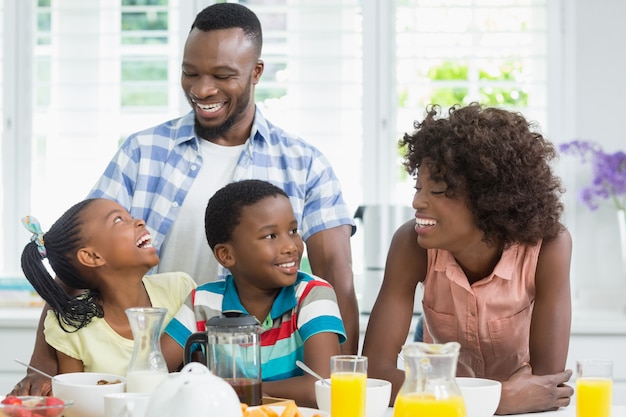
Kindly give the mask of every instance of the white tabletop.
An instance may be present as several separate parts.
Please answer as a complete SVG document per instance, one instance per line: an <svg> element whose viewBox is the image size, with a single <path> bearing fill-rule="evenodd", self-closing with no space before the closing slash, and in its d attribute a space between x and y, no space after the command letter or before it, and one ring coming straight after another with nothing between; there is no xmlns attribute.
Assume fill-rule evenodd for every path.
<svg viewBox="0 0 626 417"><path fill-rule="evenodd" d="M555 411L551 411L540 413L517 414L517 417L576 417L576 412L575 405L571 404L570 406ZM612 406L612 412L611 417L626 417L626 406ZM385 414L384 417L393 417L393 408L390 407Z"/></svg>

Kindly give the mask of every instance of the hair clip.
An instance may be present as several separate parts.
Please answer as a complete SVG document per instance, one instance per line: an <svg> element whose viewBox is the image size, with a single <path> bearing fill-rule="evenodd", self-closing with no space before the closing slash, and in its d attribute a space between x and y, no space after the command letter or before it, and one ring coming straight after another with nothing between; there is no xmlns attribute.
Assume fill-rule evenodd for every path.
<svg viewBox="0 0 626 417"><path fill-rule="evenodd" d="M43 232L40 225L39 221L32 216L28 215L21 219L21 221L25 228L32 233L31 239L30 240L35 242L37 246L38 250L42 257L46 257L47 253L44 245Z"/></svg>

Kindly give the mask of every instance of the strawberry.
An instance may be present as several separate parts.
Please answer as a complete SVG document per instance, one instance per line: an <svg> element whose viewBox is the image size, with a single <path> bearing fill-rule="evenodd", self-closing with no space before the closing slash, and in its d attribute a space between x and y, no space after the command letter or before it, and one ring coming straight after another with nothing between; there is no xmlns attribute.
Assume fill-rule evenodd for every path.
<svg viewBox="0 0 626 417"><path fill-rule="evenodd" d="M9 417L32 417L32 411L25 407L21 403L7 404L5 403L5 407L1 409L1 414L5 415Z"/></svg>
<svg viewBox="0 0 626 417"><path fill-rule="evenodd" d="M22 400L16 396L11 395L7 395L0 403L2 404L13 405L22 405Z"/></svg>
<svg viewBox="0 0 626 417"><path fill-rule="evenodd" d="M24 407L21 399L15 396L9 395L4 398L0 403L4 405L2 410L5 415L11 417L31 417L32 413L28 409Z"/></svg>
<svg viewBox="0 0 626 417"><path fill-rule="evenodd" d="M47 409L45 417L57 417L61 415L64 409L65 402L61 399L56 397L46 397L45 402L45 406L53 406L54 408Z"/></svg>

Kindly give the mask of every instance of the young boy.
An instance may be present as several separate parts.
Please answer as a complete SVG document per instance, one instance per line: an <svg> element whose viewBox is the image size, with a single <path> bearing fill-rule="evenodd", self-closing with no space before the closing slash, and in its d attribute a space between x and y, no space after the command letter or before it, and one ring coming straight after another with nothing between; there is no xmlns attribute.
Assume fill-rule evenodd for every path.
<svg viewBox="0 0 626 417"><path fill-rule="evenodd" d="M345 342L345 333L334 291L326 281L298 270L304 247L288 196L283 190L267 182L258 180L245 180L232 183L219 190L209 201L205 215L205 229L208 242L218 262L231 272L225 280L207 283L193 290L175 317L166 328L162 340L162 348L170 370L178 368L181 363L185 341L191 333L205 330L205 321L226 311L239 311L255 316L262 324L261 344L263 391L266 395L292 399L302 406L316 407L314 378L302 372L295 364L296 360L301 360L326 378L330 373L330 356L340 354L340 343Z"/></svg>

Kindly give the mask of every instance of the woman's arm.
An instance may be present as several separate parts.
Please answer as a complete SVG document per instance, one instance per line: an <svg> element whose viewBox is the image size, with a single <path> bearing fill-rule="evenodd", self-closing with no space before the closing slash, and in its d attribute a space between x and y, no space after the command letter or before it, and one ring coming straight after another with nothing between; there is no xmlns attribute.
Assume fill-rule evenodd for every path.
<svg viewBox="0 0 626 417"><path fill-rule="evenodd" d="M519 370L507 381L503 383L502 396L497 414L505 414L544 411L567 406L573 393L573 389L565 384L571 377L571 370L564 371L568 351L571 321L570 266L572 245L570 233L565 230L556 238L543 243L539 256L535 279L536 291L530 333L530 363Z"/></svg>
<svg viewBox="0 0 626 417"><path fill-rule="evenodd" d="M290 378L278 381L264 382L262 384L264 395L292 399L300 406L317 408L314 383L317 379L306 373L304 375ZM320 375L326 378L330 377L330 357L341 353L337 334L329 332L322 332L314 335L308 338L304 345L304 363L314 370Z"/></svg>
<svg viewBox="0 0 626 417"><path fill-rule="evenodd" d="M391 405L395 401L395 397L404 380L404 371L397 368L398 355L406 341L410 328L414 305L414 296L418 282L422 282L426 274L427 260L426 251L417 244L417 235L414 229L416 221L410 220L401 226L395 233L391 242L387 257L382 286L370 315L363 348L363 355L368 357L368 373L369 377L384 379L392 382Z"/></svg>
<svg viewBox="0 0 626 417"><path fill-rule="evenodd" d="M540 251L535 279L536 291L530 334L530 362L534 374L539 375L550 374L563 371L566 363L570 338L571 316L570 268L572 244L570 233L565 230L556 239L544 243Z"/></svg>

